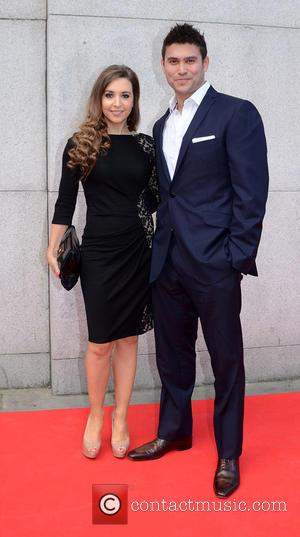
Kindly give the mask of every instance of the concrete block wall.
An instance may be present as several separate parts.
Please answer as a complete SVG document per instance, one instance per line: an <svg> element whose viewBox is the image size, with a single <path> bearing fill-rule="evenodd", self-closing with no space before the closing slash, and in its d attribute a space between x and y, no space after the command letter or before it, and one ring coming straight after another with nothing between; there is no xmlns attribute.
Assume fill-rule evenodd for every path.
<svg viewBox="0 0 300 537"><path fill-rule="evenodd" d="M45 80L46 50L45 46L46 32L46 3L36 0L30 2L0 1L0 69L1 73L0 92L1 111L0 148L1 169L0 176L0 242L1 246L0 291L0 387L5 388L49 385L50 381L48 273L45 257L48 224L47 209L46 142L46 103Z"/></svg>
<svg viewBox="0 0 300 537"><path fill-rule="evenodd" d="M86 100L94 80L105 66L112 63L127 63L138 73L141 84L141 130L151 134L153 122L166 110L171 93L161 72L160 53L163 37L175 21L191 21L205 33L211 62L207 77L217 90L252 100L263 116L268 143L271 184L263 235L258 257L259 278L244 277L242 318L248 381L290 378L300 376L300 347L299 222L300 212L299 159L299 130L295 118L300 105L298 60L300 9L294 1L268 0L262 4L256 0L249 2L233 0L193 2L174 0L162 5L153 0L127 2L92 0L56 0L6 3L0 0L0 29L1 49L6 51L1 60L5 79L1 81L0 95L5 128L1 133L0 146L2 169L0 184L0 200L4 224L0 232L6 261L1 270L1 295L0 386L11 387L51 384L55 394L86 392L83 360L87 335L84 307L79 284L70 294L64 291L58 281L48 275L44 254L60 178L62 152L65 143L83 117ZM159 386L155 362L153 333L140 337L136 388ZM208 355L199 326L197 374L197 383L212 383L212 374ZM74 221L81 235L85 218L85 201L80 190Z"/></svg>

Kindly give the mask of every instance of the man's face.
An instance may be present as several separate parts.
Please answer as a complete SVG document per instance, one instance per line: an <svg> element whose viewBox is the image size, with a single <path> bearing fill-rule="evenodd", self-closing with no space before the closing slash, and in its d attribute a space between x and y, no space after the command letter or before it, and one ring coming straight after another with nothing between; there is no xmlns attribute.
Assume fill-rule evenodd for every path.
<svg viewBox="0 0 300 537"><path fill-rule="evenodd" d="M162 61L162 66L168 82L178 96L185 99L191 95L204 83L205 73L207 71L209 60L207 56L203 61L202 59L199 47L197 45L188 43L182 44L174 43L166 48L165 57Z"/></svg>

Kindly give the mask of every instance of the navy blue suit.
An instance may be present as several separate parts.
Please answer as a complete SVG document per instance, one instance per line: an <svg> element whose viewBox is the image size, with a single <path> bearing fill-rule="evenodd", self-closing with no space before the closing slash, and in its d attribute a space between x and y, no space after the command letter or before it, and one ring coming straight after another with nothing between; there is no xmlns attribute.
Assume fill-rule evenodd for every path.
<svg viewBox="0 0 300 537"><path fill-rule="evenodd" d="M243 274L258 275L255 260L260 239L268 189L267 151L263 125L259 113L250 102L219 93L210 86L183 139L172 182L162 148L163 130L169 111L154 125L153 133L156 147L156 155L161 201L157 211L157 225L154 238L151 271L157 362L162 384L160 418L158 436L170 440L191 436L192 430L191 397L195 380L195 345L199 317L209 353L215 378L215 390L214 429L219 456L227 458L239 457L242 449L243 409L245 384L242 335L239 316L241 307L240 284Z"/></svg>

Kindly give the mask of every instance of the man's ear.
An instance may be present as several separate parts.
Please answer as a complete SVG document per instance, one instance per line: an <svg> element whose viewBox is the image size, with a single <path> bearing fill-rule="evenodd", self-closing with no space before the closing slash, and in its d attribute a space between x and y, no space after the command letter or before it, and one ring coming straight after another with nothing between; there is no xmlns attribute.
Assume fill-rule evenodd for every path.
<svg viewBox="0 0 300 537"><path fill-rule="evenodd" d="M203 66L205 73L208 69L209 65L209 58L210 57L206 56L203 61Z"/></svg>

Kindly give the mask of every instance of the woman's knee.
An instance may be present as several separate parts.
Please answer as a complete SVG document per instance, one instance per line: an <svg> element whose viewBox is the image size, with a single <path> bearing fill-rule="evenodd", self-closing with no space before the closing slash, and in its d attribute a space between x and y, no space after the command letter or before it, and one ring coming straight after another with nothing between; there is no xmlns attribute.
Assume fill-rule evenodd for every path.
<svg viewBox="0 0 300 537"><path fill-rule="evenodd" d="M94 357L100 359L108 359L110 356L113 344L112 342L104 343L99 343L88 342L88 347L87 352Z"/></svg>
<svg viewBox="0 0 300 537"><path fill-rule="evenodd" d="M119 347L124 347L128 348L132 347L136 347L138 340L138 336L130 336L118 340L115 344Z"/></svg>

